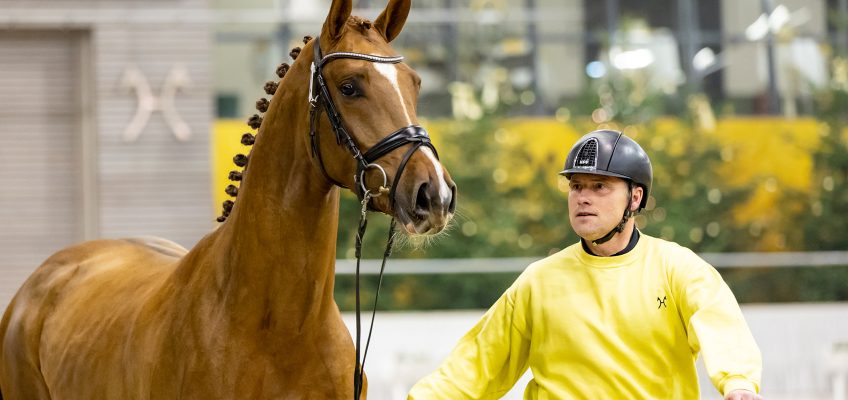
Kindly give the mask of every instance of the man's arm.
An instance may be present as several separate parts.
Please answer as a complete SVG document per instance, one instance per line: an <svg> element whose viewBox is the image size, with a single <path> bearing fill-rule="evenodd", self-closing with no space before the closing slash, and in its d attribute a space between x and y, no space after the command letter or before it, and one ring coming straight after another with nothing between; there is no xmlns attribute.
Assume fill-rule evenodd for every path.
<svg viewBox="0 0 848 400"><path fill-rule="evenodd" d="M452 352L437 370L417 383L410 392L407 400L423 400L498 399L506 393L524 373L528 367L529 341L525 331L526 326L521 320L525 317L522 309L516 309L514 297L516 284L512 286L488 311L474 327L463 336Z"/></svg>
<svg viewBox="0 0 848 400"><path fill-rule="evenodd" d="M681 315L684 319L690 346L694 352L701 352L708 373L715 387L728 399L756 399L746 395L759 393L762 367L761 354L750 332L735 298L729 288L715 269L687 249L687 254L677 258L681 264L676 267L672 283L681 308Z"/></svg>

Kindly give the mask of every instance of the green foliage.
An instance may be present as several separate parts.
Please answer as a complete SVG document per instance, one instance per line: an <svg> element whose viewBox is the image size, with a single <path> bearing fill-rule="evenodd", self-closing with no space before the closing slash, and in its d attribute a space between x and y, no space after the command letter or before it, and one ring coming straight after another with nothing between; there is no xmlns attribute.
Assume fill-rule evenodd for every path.
<svg viewBox="0 0 848 400"><path fill-rule="evenodd" d="M656 118L663 115L674 115L687 116L685 97L678 92L668 94L650 88L646 77L636 72L626 74L613 70L608 73L604 78L588 80L584 86L584 90L579 97L568 105L576 115L592 116L597 123L615 122L624 125L649 124Z"/></svg>
<svg viewBox="0 0 848 400"><path fill-rule="evenodd" d="M848 301L848 285L844 285L848 277L848 267L842 266L812 268L800 266L791 268L768 268L724 269L720 271L740 303L808 302L819 302Z"/></svg>
<svg viewBox="0 0 848 400"><path fill-rule="evenodd" d="M846 230L848 215L848 138L845 131L848 126L848 86L843 82L834 81L829 88L816 95L816 107L817 117L825 123L827 127L823 132L821 145L814 152L813 157L816 173L814 178L815 188L809 195L809 207L803 215L799 225L803 228L805 248L813 250L848 250L848 237ZM848 60L841 60L843 69L848 67ZM839 70L839 59L833 68ZM842 282L848 279L847 275Z"/></svg>
<svg viewBox="0 0 848 400"><path fill-rule="evenodd" d="M651 202L641 218L637 220L644 233L676 242L695 251L744 251L747 244L736 239L748 234L733 221L732 206L751 194L749 189L730 189L722 185L718 165L722 163L720 146L712 137L698 132L690 126L682 125L672 135L684 145L682 151L650 151L654 168L654 183Z"/></svg>

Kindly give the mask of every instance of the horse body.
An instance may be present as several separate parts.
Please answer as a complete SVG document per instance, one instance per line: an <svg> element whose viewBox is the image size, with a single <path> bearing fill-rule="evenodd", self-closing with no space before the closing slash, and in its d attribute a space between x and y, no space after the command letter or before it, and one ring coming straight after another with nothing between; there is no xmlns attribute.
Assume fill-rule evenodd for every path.
<svg viewBox="0 0 848 400"><path fill-rule="evenodd" d="M57 252L42 264L19 290L0 322L0 387L6 399L271 399L332 399L353 397L355 349L333 297L334 271L339 193L321 169L345 186L353 187L354 164L346 150L338 146L325 118L318 121L323 160L318 168L309 139L309 58L300 56L282 80L262 123L229 218L188 252L168 240L151 238L86 242ZM453 199L444 195L446 184L453 188L450 178L432 155L414 152L404 173L394 170L402 155L392 152L385 157L385 170L400 174L394 208L384 196L371 202L371 207L396 216L409 233L429 233L443 229L453 212ZM371 31L370 24L350 16L351 0L335 0L321 35L322 48L388 54L388 42L400 31L409 9L409 0L392 0ZM382 133L413 123L407 110L400 116L391 109L415 109L408 92L399 97L402 107L346 99L334 92L334 99L345 114L345 123L362 145L373 145ZM411 83L380 88L377 75L370 79L367 63L356 60L327 69L328 81L337 82L355 75L363 80L358 84L372 91L370 99L392 99L379 90L400 94ZM366 186L375 188L382 178L371 171L365 177ZM400 64L397 69L408 77L412 71ZM358 109L370 111L357 118L352 116ZM303 48L308 56L314 40ZM387 112L378 118L373 111Z"/></svg>
<svg viewBox="0 0 848 400"><path fill-rule="evenodd" d="M297 236L290 239L236 230L240 216L235 211L230 222L206 237L187 255L161 241L114 240L89 242L60 251L46 261L25 284L11 304L0 329L4 333L3 376L10 382L31 382L29 387L2 383L6 399L54 398L101 399L171 398L175 392L186 398L344 398L352 396L353 345L332 298L334 256L335 236L334 213L323 215L317 211L337 209L336 197L325 207L312 200L310 206L296 207L315 223L296 228ZM282 214L276 224L285 225L287 221ZM330 230L319 226L330 222Z"/></svg>

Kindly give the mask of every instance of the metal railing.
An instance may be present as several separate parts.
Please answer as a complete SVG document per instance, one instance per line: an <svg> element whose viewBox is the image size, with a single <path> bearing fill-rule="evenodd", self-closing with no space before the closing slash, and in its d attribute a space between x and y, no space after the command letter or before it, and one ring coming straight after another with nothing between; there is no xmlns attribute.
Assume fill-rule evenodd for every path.
<svg viewBox="0 0 848 400"><path fill-rule="evenodd" d="M514 258L424 259L390 259L384 272L388 274L435 274L486 273L514 273L523 271L527 266L544 257L518 257ZM699 255L716 268L810 267L848 266L848 251L820 251L818 252L791 252L769 253L742 252L738 253L702 253ZM342 275L355 274L355 259L338 259L336 263L336 273ZM380 260L368 259L362 261L361 274L379 274Z"/></svg>

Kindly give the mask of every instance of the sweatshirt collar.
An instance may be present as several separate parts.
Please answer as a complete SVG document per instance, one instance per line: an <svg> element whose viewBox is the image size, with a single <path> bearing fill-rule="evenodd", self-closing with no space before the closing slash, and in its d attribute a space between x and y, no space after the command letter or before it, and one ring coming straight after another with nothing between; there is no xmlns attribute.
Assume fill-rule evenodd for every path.
<svg viewBox="0 0 848 400"><path fill-rule="evenodd" d="M635 248L638 242L640 237L640 233L636 227L634 226L632 234L630 239L626 247L620 251L612 255L613 257L625 254L629 252ZM585 240L581 238L581 244L584 251L590 255L600 257L591 250L591 249L587 244Z"/></svg>

